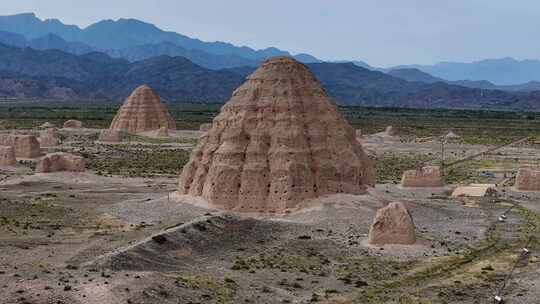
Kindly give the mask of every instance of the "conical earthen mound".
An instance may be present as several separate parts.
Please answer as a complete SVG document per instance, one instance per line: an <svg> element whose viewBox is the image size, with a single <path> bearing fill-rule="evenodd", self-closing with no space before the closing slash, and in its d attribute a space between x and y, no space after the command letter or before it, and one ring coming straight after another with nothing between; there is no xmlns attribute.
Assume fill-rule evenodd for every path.
<svg viewBox="0 0 540 304"><path fill-rule="evenodd" d="M416 240L414 222L408 210L402 202L393 202L387 206L378 210L375 218L369 232L368 241L371 244L381 245L388 244L414 244Z"/></svg>
<svg viewBox="0 0 540 304"><path fill-rule="evenodd" d="M144 85L137 88L129 97L121 107L111 123L110 129L126 131L131 133L135 133L153 130L157 130L163 127L169 129L176 129L175 121L173 120L166 107L160 100L159 96L148 86Z"/></svg>
<svg viewBox="0 0 540 304"><path fill-rule="evenodd" d="M272 212L283 212L298 205L301 201L326 194L343 193L362 194L371 182L371 168L367 157L355 136L355 131L339 112L315 77L306 66L289 57L276 57L267 61L256 71L234 92L232 97L214 120L210 129L194 150L180 177L179 193L203 197L211 203L221 208L241 211Z"/></svg>

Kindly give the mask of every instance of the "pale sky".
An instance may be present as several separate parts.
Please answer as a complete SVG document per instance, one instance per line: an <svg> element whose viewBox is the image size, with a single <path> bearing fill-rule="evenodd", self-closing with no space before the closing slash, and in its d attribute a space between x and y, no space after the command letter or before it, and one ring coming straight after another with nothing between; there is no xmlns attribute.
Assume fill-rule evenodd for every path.
<svg viewBox="0 0 540 304"><path fill-rule="evenodd" d="M311 0L152 0L1 0L0 15L5 15L26 12L35 12L39 18L56 18L68 24L75 24L83 27L103 19L134 18L153 23L163 29L177 32L206 41L219 40L257 48L273 46L295 53L306 52L325 60L363 60L372 65L385 67L402 64L429 64L441 61L460 61L467 62L488 58L513 57L517 59L540 59L540 1L534 0Z"/></svg>

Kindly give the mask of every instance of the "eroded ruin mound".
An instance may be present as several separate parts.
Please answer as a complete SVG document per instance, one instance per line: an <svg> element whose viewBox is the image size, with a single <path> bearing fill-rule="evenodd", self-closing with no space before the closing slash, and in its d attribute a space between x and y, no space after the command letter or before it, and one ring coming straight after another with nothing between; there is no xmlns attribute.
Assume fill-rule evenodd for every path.
<svg viewBox="0 0 540 304"><path fill-rule="evenodd" d="M440 187L444 186L444 182L439 168L438 166L427 166L414 170L409 170L404 172L402 177L401 184L402 187Z"/></svg>
<svg viewBox="0 0 540 304"><path fill-rule="evenodd" d="M169 113L165 105L161 103L160 98L150 87L144 85L137 88L128 98L118 111L111 124L110 129L117 130L121 130L133 133L143 132L163 128L175 130L176 126L175 122Z"/></svg>
<svg viewBox="0 0 540 304"><path fill-rule="evenodd" d="M289 57L275 57L264 62L260 68L247 78L246 82L238 88L216 118L207 134L202 137L180 177L179 193L203 197L211 203L221 208L249 212L282 212L296 207L301 201L327 194L341 193L364 194L368 185L372 183L372 172L369 160L356 138L355 131L338 111L316 78L306 66Z"/></svg>
<svg viewBox="0 0 540 304"><path fill-rule="evenodd" d="M387 206L378 210L375 218L369 232L368 243L378 245L391 244L413 244L416 242L414 222L409 212L402 202L393 202Z"/></svg>
<svg viewBox="0 0 540 304"><path fill-rule="evenodd" d="M255 244L260 241L270 241L275 234L286 233L283 228L270 221L262 221L255 219L230 215L200 217L192 221L154 235L135 244L119 250L110 255L104 256L95 261L96 265L103 266L117 270L154 271L177 271L183 269L186 263L194 262L194 260L209 259L221 257L225 254L247 244ZM180 258L182 262L178 263Z"/></svg>
<svg viewBox="0 0 540 304"><path fill-rule="evenodd" d="M450 130L444 137L445 139L450 140L456 140L461 138L460 136L456 134L453 130Z"/></svg>
<svg viewBox="0 0 540 304"><path fill-rule="evenodd" d="M397 136L398 134L397 130L392 126L387 126L384 132L385 135L387 136L394 137L392 136Z"/></svg>
<svg viewBox="0 0 540 304"><path fill-rule="evenodd" d="M35 158L41 156L40 143L34 135L0 135L0 145L7 146L11 146L14 148L16 157L23 158Z"/></svg>
<svg viewBox="0 0 540 304"><path fill-rule="evenodd" d="M540 191L540 168L520 168L516 177L515 185L515 189L523 191Z"/></svg>
<svg viewBox="0 0 540 304"><path fill-rule="evenodd" d="M82 128L83 124L81 121L77 120L70 119L72 120L68 120L63 124L63 128L67 128L78 129Z"/></svg>
<svg viewBox="0 0 540 304"><path fill-rule="evenodd" d="M0 166L13 166L17 163L15 155L15 151L13 147L11 146L0 146Z"/></svg>
<svg viewBox="0 0 540 304"><path fill-rule="evenodd" d="M49 122L47 122L43 123L43 124L39 126L39 128L44 129L55 128L55 125Z"/></svg>
<svg viewBox="0 0 540 304"><path fill-rule="evenodd" d="M81 172L85 170L85 163L84 158L74 155L66 153L52 153L42 157L36 166L36 172L41 173L45 173L62 171Z"/></svg>
<svg viewBox="0 0 540 304"><path fill-rule="evenodd" d="M41 147L53 147L58 146L61 142L60 138L56 129L52 128L40 132L39 142Z"/></svg>

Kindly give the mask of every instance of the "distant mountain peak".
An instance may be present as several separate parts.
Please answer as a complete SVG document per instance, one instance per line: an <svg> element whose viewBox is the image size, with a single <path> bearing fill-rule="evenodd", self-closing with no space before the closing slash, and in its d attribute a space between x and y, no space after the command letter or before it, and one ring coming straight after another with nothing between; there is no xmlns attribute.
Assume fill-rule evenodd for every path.
<svg viewBox="0 0 540 304"><path fill-rule="evenodd" d="M391 69L388 73L389 75L409 81L415 82L432 83L440 82L444 82L445 80L435 77L431 75L416 68L410 67L408 68Z"/></svg>
<svg viewBox="0 0 540 304"><path fill-rule="evenodd" d="M227 42L207 42L170 31L162 30L153 24L133 18L105 19L83 28L73 25L67 25L56 19L40 19L34 12L9 16L0 16L0 41L18 47L24 47L28 46L40 49L57 49L79 55L94 51L101 51L116 57L120 57L132 60L141 60L160 55L185 56L192 60L209 68L220 68L247 65L257 66L262 60L270 57L283 55L292 56L289 52L273 46L257 50L246 46L236 46ZM310 54L299 54L295 57L304 62L321 62ZM6 32L23 36L21 37L6 34Z"/></svg>
<svg viewBox="0 0 540 304"><path fill-rule="evenodd" d="M4 16L7 17L17 19L38 19L35 13L33 12L27 12L25 13L21 13L8 16Z"/></svg>

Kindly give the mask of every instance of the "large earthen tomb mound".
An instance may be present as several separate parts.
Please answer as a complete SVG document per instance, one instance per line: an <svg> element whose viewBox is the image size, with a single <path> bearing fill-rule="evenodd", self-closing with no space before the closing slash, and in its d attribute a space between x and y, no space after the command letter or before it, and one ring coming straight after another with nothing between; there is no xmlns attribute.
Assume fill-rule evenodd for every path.
<svg viewBox="0 0 540 304"><path fill-rule="evenodd" d="M355 136L355 131L338 111L316 78L306 66L288 57L275 57L264 62L260 68L247 78L246 82L235 91L231 99L225 104L209 130L201 139L180 177L179 193L202 197L219 208L244 212L285 212L298 206L302 201L324 195L340 193L363 194L372 182L372 171L369 160Z"/></svg>
<svg viewBox="0 0 540 304"><path fill-rule="evenodd" d="M149 86L143 85L135 89L118 111L111 124L110 129L115 130L120 130L132 133L136 133L154 130L158 130L164 128L174 130L177 128L174 120L171 116L166 107L161 101L159 96Z"/></svg>
<svg viewBox="0 0 540 304"><path fill-rule="evenodd" d="M520 168L516 177L515 185L514 186L516 190L523 191L540 191L540 168Z"/></svg>

